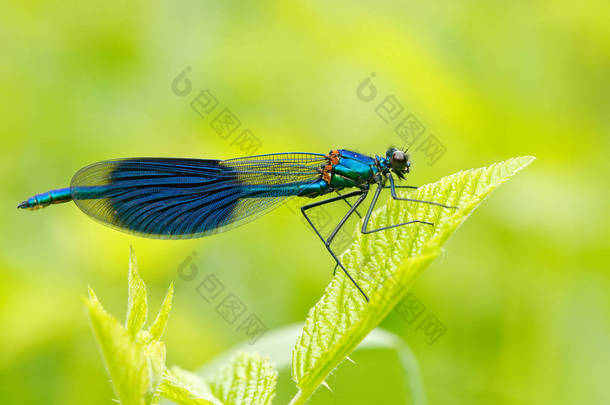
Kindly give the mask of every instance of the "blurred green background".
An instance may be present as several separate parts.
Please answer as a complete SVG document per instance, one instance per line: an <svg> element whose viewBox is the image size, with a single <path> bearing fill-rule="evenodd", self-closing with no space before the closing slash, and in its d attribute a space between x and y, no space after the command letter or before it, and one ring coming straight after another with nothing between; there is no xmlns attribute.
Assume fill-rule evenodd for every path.
<svg viewBox="0 0 610 405"><path fill-rule="evenodd" d="M224 140L209 127L213 116L199 117L189 103L206 88L262 142L256 153L291 151L325 152L338 147L379 155L391 144L402 146L403 140L376 114L376 107L391 94L412 114L446 147L446 153L430 167L423 152L414 151L411 184L423 184L465 168L478 167L513 156L535 155L539 160L492 195L446 246L446 252L418 279L413 292L448 329L434 344L394 313L381 325L404 337L418 357L429 403L510 404L610 404L610 300L609 249L610 16L608 1L441 2L431 5L414 2L299 2L109 1L104 3L43 1L2 2L0 16L0 89L1 167L0 399L1 403L110 404L113 394L81 301L90 283L106 307L120 318L124 312L129 244L134 246L155 310L171 280L176 281L176 297L166 336L169 363L193 370L245 339L194 291L205 274L213 273L270 329L303 320L330 280L333 264L325 250L292 210L285 207L237 230L208 238L186 241L155 241L120 233L91 221L71 203L35 212L18 211L15 205L33 194L67 185L78 168L102 159L135 156L226 158L243 155L233 136ZM395 356L387 353L355 353L357 365L343 364L329 380L333 393L323 388L313 397L312 404L402 403L402 380ZM189 65L192 93L181 98L172 91L172 80ZM177 277L177 267L194 251L199 278L188 282ZM356 96L357 86L374 71L377 99L365 103ZM294 389L288 373L283 373L275 404L284 403Z"/></svg>

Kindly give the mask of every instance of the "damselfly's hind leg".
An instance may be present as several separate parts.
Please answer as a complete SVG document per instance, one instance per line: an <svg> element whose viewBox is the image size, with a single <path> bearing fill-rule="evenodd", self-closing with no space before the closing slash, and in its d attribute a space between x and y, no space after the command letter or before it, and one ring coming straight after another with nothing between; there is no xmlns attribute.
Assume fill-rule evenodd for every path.
<svg viewBox="0 0 610 405"><path fill-rule="evenodd" d="M343 198L343 200L351 209L352 205L347 199L348 198ZM360 219L362 218L362 215L357 211L359 210L355 210L355 212ZM338 191L339 190L335 191L339 196L344 196ZM335 269L336 271L336 268Z"/></svg>
<svg viewBox="0 0 610 405"><path fill-rule="evenodd" d="M333 276L335 273L338 265L358 290L363 296L368 303L369 299L362 289L345 268L332 248L331 244L337 233L366 197L368 193L368 190L359 190L353 192L306 205L301 208L301 212L307 221L314 230L318 236L323 242L328 251L336 262L335 270L333 272ZM350 209L331 233L328 238L324 238L316 227L306 213L307 210L315 207L351 197L356 195L360 196L356 202L352 205L350 203Z"/></svg>

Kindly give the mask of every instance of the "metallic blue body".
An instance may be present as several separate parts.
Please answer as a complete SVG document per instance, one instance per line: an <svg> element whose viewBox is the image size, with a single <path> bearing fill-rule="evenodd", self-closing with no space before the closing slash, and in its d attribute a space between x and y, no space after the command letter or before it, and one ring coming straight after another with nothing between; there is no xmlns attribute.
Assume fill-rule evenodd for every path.
<svg viewBox="0 0 610 405"><path fill-rule="evenodd" d="M316 197L334 192L340 195L309 203L301 207L301 212L341 269L368 302L368 296L346 269L331 245L336 235L353 213L360 215L357 209L366 199L372 183L376 186L371 202L363 219L361 233L368 234L410 224L434 225L429 221L413 220L372 229L367 228L373 210L382 190L389 187L393 199L434 205L446 208L458 208L435 202L397 197L397 187L416 188L411 186L395 186L393 174L402 179L409 173L410 161L406 151L391 147L386 152L385 157L373 157L342 149L332 150L327 154L297 153L271 154L224 160L157 158L134 158L99 162L79 170L73 177L69 188L54 190L34 196L19 204L18 208L35 209L72 200L87 215L111 227L149 237L173 239L199 237L226 230L252 220L293 197ZM323 235L306 213L310 209L342 200L351 207L327 237ZM345 194L338 193L344 189L353 189ZM357 196L353 204L347 200ZM391 186L386 187L386 179Z"/></svg>
<svg viewBox="0 0 610 405"><path fill-rule="evenodd" d="M345 150L338 150L339 156L338 164L334 165L332 171L333 175L329 186L335 188L341 188L360 187L372 183L380 171L378 165L378 158L374 158L354 152Z"/></svg>
<svg viewBox="0 0 610 405"><path fill-rule="evenodd" d="M342 149L332 151L328 154L290 153L264 155L225 160L154 158L140 158L105 161L85 167L75 174L69 188L54 190L32 197L20 204L19 208L37 209L52 204L73 200L81 210L90 216L112 227L150 237L167 238L193 238L226 230L260 216L291 197L316 197L347 188L368 189L369 184L376 182L388 167L388 158L372 157Z"/></svg>
<svg viewBox="0 0 610 405"><path fill-rule="evenodd" d="M38 209L43 208L49 205L54 204L71 201L72 199L72 194L70 188L63 188L61 189L51 190L47 192L39 194L29 198L18 206L19 208Z"/></svg>

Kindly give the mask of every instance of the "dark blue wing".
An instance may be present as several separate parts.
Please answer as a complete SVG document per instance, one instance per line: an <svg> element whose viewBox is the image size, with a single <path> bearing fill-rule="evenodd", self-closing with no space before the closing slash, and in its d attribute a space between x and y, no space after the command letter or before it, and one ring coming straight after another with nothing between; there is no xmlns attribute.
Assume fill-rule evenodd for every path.
<svg viewBox="0 0 610 405"><path fill-rule="evenodd" d="M298 194L302 185L320 180L319 168L326 162L323 154L272 154L222 161L214 160L159 158L140 158L104 161L85 167L75 174L71 183L72 197L79 208L88 215L113 227L152 237L177 239L198 237L226 230L249 221L267 212L289 198Z"/></svg>

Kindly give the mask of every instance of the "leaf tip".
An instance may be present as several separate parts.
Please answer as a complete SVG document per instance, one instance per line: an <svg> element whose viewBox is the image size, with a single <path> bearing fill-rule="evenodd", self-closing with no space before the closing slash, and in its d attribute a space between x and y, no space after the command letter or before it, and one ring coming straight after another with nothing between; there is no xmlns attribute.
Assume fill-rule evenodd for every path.
<svg viewBox="0 0 610 405"><path fill-rule="evenodd" d="M174 286L173 282L171 282L158 314L152 325L149 330L154 340L160 340L164 332L169 316L171 309L173 299L174 291Z"/></svg>
<svg viewBox="0 0 610 405"><path fill-rule="evenodd" d="M97 300L97 297L91 285L89 285L87 286L88 290L88 299L92 301Z"/></svg>
<svg viewBox="0 0 610 405"><path fill-rule="evenodd" d="M127 328L133 336L141 329L146 321L148 311L147 304L147 291L146 286L137 269L137 263L134 249L130 246L130 259L128 277L128 292L127 315L125 324Z"/></svg>
<svg viewBox="0 0 610 405"><path fill-rule="evenodd" d="M139 276L137 269L137 259L136 254L134 248L130 244L129 265L129 270L128 274L130 282L133 278L135 278Z"/></svg>
<svg viewBox="0 0 610 405"><path fill-rule="evenodd" d="M326 381L324 381L320 384L322 385L326 388L332 393L333 391L329 385Z"/></svg>
<svg viewBox="0 0 610 405"><path fill-rule="evenodd" d="M527 156L523 156L514 158L515 160L519 160L520 162L520 166L518 170L520 170L523 168L524 168L530 164L535 160L538 159L534 156L530 155L525 155Z"/></svg>

